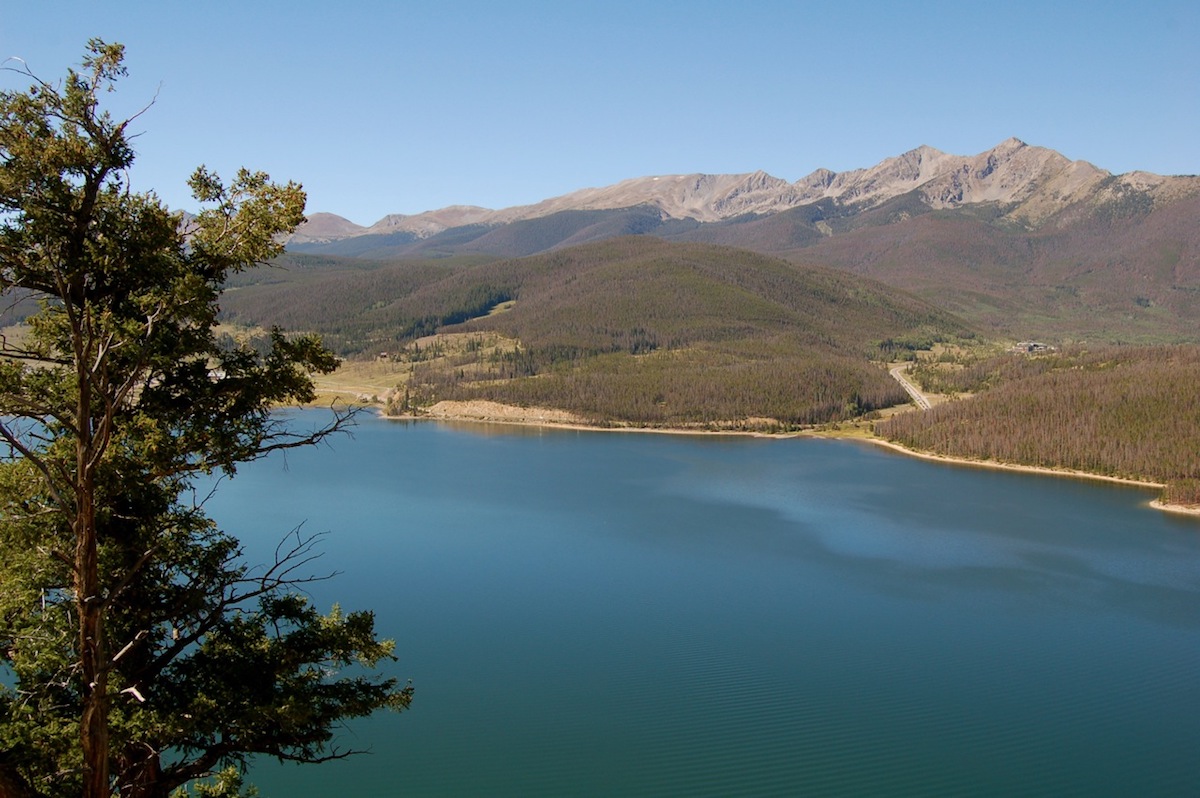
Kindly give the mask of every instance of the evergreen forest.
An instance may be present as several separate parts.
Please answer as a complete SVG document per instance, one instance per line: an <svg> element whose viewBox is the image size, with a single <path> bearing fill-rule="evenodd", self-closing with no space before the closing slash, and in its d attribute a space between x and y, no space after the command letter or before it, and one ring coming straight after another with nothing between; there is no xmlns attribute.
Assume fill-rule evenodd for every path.
<svg viewBox="0 0 1200 798"><path fill-rule="evenodd" d="M498 258L481 253L395 260L288 252L273 263L233 276L221 300L223 318L242 330L277 326L319 333L332 349L351 362L388 360L395 375L387 391L374 397L394 413L415 414L445 399L564 410L589 425L776 432L819 428L827 432L842 423L878 420L874 434L915 449L974 459L1074 470L1165 483L1164 499L1176 504L1200 504L1200 348L1188 344L1120 345L1120 323L1115 338L1085 345L1065 334L1032 351L1008 349L1005 332L979 314L954 315L961 302L939 303L851 273L720 245L674 242L650 236L623 236L516 258ZM911 378L926 391L951 398L927 412L893 412L910 401L886 366L911 361Z"/></svg>
<svg viewBox="0 0 1200 798"><path fill-rule="evenodd" d="M882 366L899 353L974 336L967 323L921 300L877 283L820 267L806 267L743 250L702 244L677 244L646 237L624 237L524 258L478 263L409 262L327 267L309 258L291 260L294 278L280 283L278 270L262 269L228 288L222 302L226 319L242 324L316 331L343 356L400 358L412 364L405 382L406 410L446 399L482 399L524 406L546 406L570 411L595 424L787 429L851 419L904 401L905 393ZM421 353L421 338L435 334L500 336L515 343L503 351L470 345L450 362Z"/></svg>
<svg viewBox="0 0 1200 798"><path fill-rule="evenodd" d="M877 425L879 435L912 448L966 458L1075 470L1110 476L1154 481L1166 484L1163 500L1173 504L1200 505L1200 347L1182 346L1075 348L1034 356L1010 353L982 359L951 371L931 363L914 369L914 375L925 388L947 394L974 394L970 398L944 403L925 412L898 414Z"/></svg>

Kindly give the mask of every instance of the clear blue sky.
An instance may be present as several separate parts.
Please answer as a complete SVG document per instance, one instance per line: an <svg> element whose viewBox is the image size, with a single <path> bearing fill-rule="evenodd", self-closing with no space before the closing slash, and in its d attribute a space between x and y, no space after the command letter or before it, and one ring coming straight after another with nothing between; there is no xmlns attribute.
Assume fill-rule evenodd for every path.
<svg viewBox="0 0 1200 798"><path fill-rule="evenodd" d="M154 190L173 208L191 208L185 178L201 162L226 174L243 165L305 184L311 212L328 210L367 225L388 213L415 213L452 204L504 207L652 174L766 172L793 181L822 166L838 171L866 166L923 144L956 154L976 154L1012 135L1117 173L1138 169L1169 174L1200 173L1200 3L1181 2L827 2L483 1L367 2L321 0L78 1L0 0L0 58L19 55L40 78L56 79L79 62L88 37L125 43L130 76L112 98L117 113L155 102L138 123L135 189ZM25 83L3 72L0 87L24 89Z"/></svg>

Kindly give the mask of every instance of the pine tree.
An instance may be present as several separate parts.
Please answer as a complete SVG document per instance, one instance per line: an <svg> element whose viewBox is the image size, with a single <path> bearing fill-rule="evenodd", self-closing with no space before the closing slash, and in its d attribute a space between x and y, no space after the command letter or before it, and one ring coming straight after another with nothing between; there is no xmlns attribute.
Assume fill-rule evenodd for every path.
<svg viewBox="0 0 1200 798"><path fill-rule="evenodd" d="M308 762L346 755L330 745L335 724L381 707L407 707L412 691L389 678L329 674L357 662L371 667L391 656L392 642L377 640L371 612L318 614L301 592L315 540L295 534L282 544L275 561L253 570L244 564L237 538L217 527L190 496L195 476L235 469L276 449L313 444L349 422L340 414L325 429L294 433L272 414L272 407L313 398L311 374L332 371L337 361L315 338L273 332L267 352L219 342L214 334L219 292L226 276L279 254L279 238L303 220L304 192L297 184L276 185L264 174L242 170L227 184L202 166L189 183L203 211L186 223L151 194L133 193L127 179L134 157L127 130L132 119L114 120L100 102L124 74L122 45L92 40L81 68L54 85L21 67L4 67L33 82L27 90L0 92L0 289L10 308L36 306L23 333L0 338L0 540L0 795L160 796L226 769L222 784L237 786L237 772L255 753Z"/></svg>

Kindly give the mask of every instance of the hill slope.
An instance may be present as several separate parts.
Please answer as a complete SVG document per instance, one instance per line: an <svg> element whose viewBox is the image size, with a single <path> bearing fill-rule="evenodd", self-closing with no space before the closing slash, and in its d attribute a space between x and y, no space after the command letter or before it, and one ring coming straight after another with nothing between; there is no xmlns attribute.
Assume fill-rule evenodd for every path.
<svg viewBox="0 0 1200 798"><path fill-rule="evenodd" d="M746 251L703 245L678 245L643 237L617 239L524 259L487 265L426 287L404 302L427 304L436 296L463 296L466 285L486 285L495 297L515 301L509 311L474 319L446 329L468 333L489 331L520 340L522 349L506 361L464 363L460 371L417 370L415 381L437 398L478 399L564 409L595 422L648 425L738 427L762 425L787 427L841 420L906 400L883 368L868 362L868 356L889 357L899 348L923 346L964 333L964 324L924 303L875 283L821 268L802 268Z"/></svg>
<svg viewBox="0 0 1200 798"><path fill-rule="evenodd" d="M1066 209L1036 230L1015 229L989 217L962 212L926 212L897 224L866 225L820 240L764 247L791 259L821 263L905 288L986 327L1019 338L1077 338L1108 341L1153 340L1197 341L1200 334L1200 225L1200 197L1196 195L1158 206L1138 200L1125 207L1116 201ZM772 240L766 231L758 231L764 244ZM744 235L727 237L735 243L745 243Z"/></svg>
<svg viewBox="0 0 1200 798"><path fill-rule="evenodd" d="M1117 177L1086 162L1072 161L1053 151L1010 139L975 157L951 155L923 146L868 168L836 173L822 169L792 184L761 172L745 175L680 175L633 179L604 188L586 189L529 206L494 211L459 207L412 216L390 216L370 228L353 229L323 215L293 240L292 248L306 252L380 258L445 256L464 253L502 257L529 255L619 235L651 235L669 240L722 244L852 271L916 293L983 326L1014 336L1114 340L1198 340L1200 332L1200 227L1193 223L1200 208L1200 177L1162 177L1137 171Z"/></svg>
<svg viewBox="0 0 1200 798"><path fill-rule="evenodd" d="M374 292L350 315L334 308L329 298L354 293L332 281L302 280L293 285L260 288L257 299L245 289L232 293L238 321L260 324L278 323L300 306L312 314L302 328L322 332L346 352L385 352L412 365L407 387L411 400L426 404L441 399L478 399L561 408L595 421L658 425L740 426L748 423L787 426L843 419L906 400L903 393L882 368L868 361L969 332L963 322L917 299L871 281L816 267L801 267L747 251L699 244L678 244L647 237L623 237L535 256L427 272L431 266L407 263L346 276L346 286L370 283ZM517 341L503 352L480 345L464 349L451 360L435 357L438 344L413 340L437 332Z"/></svg>
<svg viewBox="0 0 1200 798"><path fill-rule="evenodd" d="M970 399L938 405L927 412L900 414L877 426L881 435L915 449L981 460L1084 471L1111 476L1157 481L1167 485L1163 500L1182 505L1200 505L1200 393L1200 347L1124 347L1090 351L1078 350L1030 358L1007 355L946 373L927 365L913 372L916 378L943 391L982 391Z"/></svg>

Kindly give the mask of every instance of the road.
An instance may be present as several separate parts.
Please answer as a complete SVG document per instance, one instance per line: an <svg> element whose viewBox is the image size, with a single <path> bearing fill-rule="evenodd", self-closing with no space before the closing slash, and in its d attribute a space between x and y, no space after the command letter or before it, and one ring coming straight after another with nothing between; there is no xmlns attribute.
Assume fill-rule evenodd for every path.
<svg viewBox="0 0 1200 798"><path fill-rule="evenodd" d="M911 382L905 377L904 372L906 372L911 364L905 363L890 369L889 373L906 391L912 398L917 407L922 410L930 410L931 404L922 392Z"/></svg>

